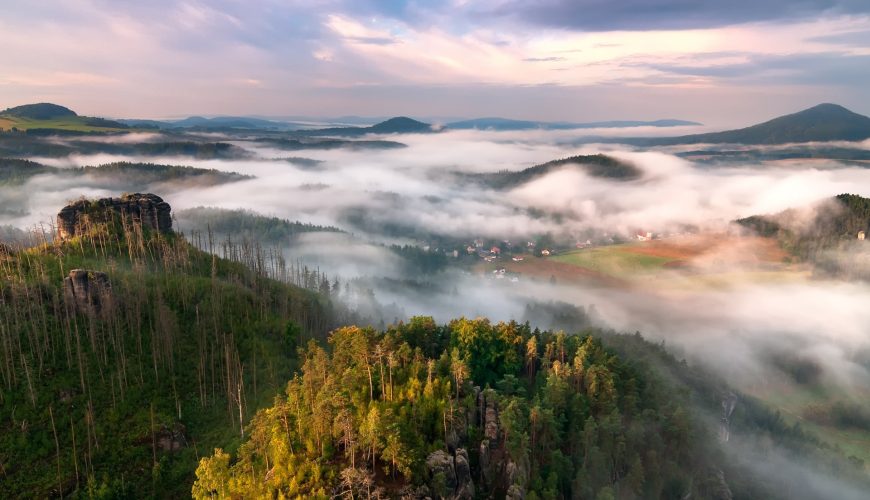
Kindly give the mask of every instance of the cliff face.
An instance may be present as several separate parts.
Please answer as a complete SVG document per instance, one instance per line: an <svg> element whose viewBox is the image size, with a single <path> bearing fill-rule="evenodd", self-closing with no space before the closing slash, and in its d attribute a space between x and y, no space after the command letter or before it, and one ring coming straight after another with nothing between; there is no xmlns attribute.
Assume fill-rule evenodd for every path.
<svg viewBox="0 0 870 500"><path fill-rule="evenodd" d="M112 304L112 288L107 275L103 272L78 269L73 269L64 280L64 293L67 304L75 310L91 314L98 314Z"/></svg>
<svg viewBox="0 0 870 500"><path fill-rule="evenodd" d="M66 206L58 213L57 224L60 237L64 239L73 237L81 233L83 227L88 223L98 223L110 220L114 214L118 214L144 226L166 233L172 231L171 209L170 205L157 195L151 194L132 193L134 194L125 194L118 198L105 198L97 200L80 200Z"/></svg>

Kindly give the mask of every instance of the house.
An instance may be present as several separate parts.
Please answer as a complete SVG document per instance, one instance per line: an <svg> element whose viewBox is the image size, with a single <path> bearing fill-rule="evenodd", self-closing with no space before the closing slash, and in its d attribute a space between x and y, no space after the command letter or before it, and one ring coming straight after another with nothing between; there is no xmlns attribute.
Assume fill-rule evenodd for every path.
<svg viewBox="0 0 870 500"><path fill-rule="evenodd" d="M473 246L470 245L466 247L466 250L468 254L472 254L476 252L476 248Z"/></svg>
<svg viewBox="0 0 870 500"><path fill-rule="evenodd" d="M859 231L857 235L857 239L860 241L864 241L865 239L865 232L863 231Z"/></svg>
<svg viewBox="0 0 870 500"><path fill-rule="evenodd" d="M642 242L644 241L648 241L653 239L653 234L652 232L648 232L638 231L636 235L637 240Z"/></svg>
<svg viewBox="0 0 870 500"><path fill-rule="evenodd" d="M500 247L494 246L492 248L491 246L490 253L492 254L499 255L501 251Z"/></svg>
<svg viewBox="0 0 870 500"><path fill-rule="evenodd" d="M541 252L541 255L544 256L548 256L552 253L547 249L543 249Z"/></svg>
<svg viewBox="0 0 870 500"><path fill-rule="evenodd" d="M520 256L515 256L511 259L515 262L520 262L524 260L524 257Z"/></svg>

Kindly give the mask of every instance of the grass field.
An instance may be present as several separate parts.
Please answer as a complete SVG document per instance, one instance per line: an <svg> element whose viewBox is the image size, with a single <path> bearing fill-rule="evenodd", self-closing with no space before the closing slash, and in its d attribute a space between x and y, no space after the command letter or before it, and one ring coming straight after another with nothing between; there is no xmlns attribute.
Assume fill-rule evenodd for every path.
<svg viewBox="0 0 870 500"><path fill-rule="evenodd" d="M576 268L624 283L654 280L661 286L670 285L680 288L705 287L717 287L750 282L780 282L807 278L810 272L805 266L791 264L789 255L773 240L764 238L732 236L725 234L698 234L658 240L604 246L566 252L543 259L564 269Z"/></svg>
<svg viewBox="0 0 870 500"><path fill-rule="evenodd" d="M612 245L610 246L575 251L554 256L551 260L584 268L613 277L623 279L628 279L637 274L655 272L676 259L664 256L651 255L635 252L633 245Z"/></svg>
<svg viewBox="0 0 870 500"><path fill-rule="evenodd" d="M478 266L479 270L486 273L501 267L523 279L546 280L569 283L623 287L636 285L681 290L720 288L751 283L782 283L808 279L813 274L809 265L792 263L790 257L774 240L756 237L731 236L724 234L698 234L644 242L635 242L568 251L547 257L524 255L524 260L518 262L506 259Z"/></svg>
<svg viewBox="0 0 870 500"><path fill-rule="evenodd" d="M20 130L41 129L53 129L82 132L101 132L128 131L128 129L94 126L86 123L87 118L83 117L66 117L44 120L38 120L14 116L0 116L0 130L7 131L13 128Z"/></svg>

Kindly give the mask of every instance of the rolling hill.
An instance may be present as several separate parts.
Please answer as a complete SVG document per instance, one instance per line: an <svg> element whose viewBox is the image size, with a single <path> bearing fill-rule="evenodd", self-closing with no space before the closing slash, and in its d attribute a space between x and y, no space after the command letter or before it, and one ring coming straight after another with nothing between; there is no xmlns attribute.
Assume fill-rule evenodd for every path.
<svg viewBox="0 0 870 500"><path fill-rule="evenodd" d="M642 175L642 171L634 165L607 155L598 154L594 155L579 155L551 161L518 171L507 171L483 174L465 174L465 178L499 190L508 190L531 181L568 165L575 165L582 169L590 176L620 180L633 180L638 178Z"/></svg>
<svg viewBox="0 0 870 500"><path fill-rule="evenodd" d="M45 133L80 133L103 132L116 132L128 130L128 126L122 123L101 118L81 116L68 108L50 103L36 103L9 108L0 113L0 131L7 131L16 130L34 134Z"/></svg>
<svg viewBox="0 0 870 500"><path fill-rule="evenodd" d="M640 145L668 145L714 143L729 143L758 145L812 142L843 141L860 141L870 138L870 118L853 112L839 105L826 103L795 113L779 117L766 122L741 129L710 133L664 138L651 138L622 141Z"/></svg>
<svg viewBox="0 0 870 500"><path fill-rule="evenodd" d="M319 129L297 131L296 134L310 136L356 136L368 134L420 133L429 133L434 132L431 124L425 123L406 117L394 117L387 120L368 127L334 127Z"/></svg>

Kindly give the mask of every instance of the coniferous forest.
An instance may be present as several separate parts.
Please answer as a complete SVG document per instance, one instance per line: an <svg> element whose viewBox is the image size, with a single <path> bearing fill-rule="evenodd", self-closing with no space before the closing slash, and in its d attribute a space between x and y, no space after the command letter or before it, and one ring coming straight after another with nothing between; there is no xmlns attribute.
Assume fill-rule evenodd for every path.
<svg viewBox="0 0 870 500"><path fill-rule="evenodd" d="M721 380L685 364L641 337L585 327L577 331L542 331L526 323L459 318L442 325L425 316L374 329L371 320L343 305L351 291L318 271L287 264L280 255L249 242L217 242L211 234L184 235L158 229L89 201L73 236L40 242L26 249L4 248L0 339L3 431L0 441L1 496L140 497L253 498L676 498L690 492L695 498L788 497L788 484L773 489L743 461L720 450L722 434L741 431L808 458L825 458L832 472L860 480L860 464L825 446L744 395L735 416L721 409L738 397Z"/></svg>

